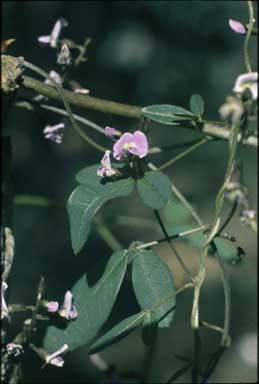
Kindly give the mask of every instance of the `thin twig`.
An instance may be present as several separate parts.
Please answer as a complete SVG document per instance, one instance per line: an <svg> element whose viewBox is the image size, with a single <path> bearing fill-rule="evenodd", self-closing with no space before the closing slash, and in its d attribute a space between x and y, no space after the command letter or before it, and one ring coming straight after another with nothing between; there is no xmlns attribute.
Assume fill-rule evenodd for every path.
<svg viewBox="0 0 259 384"><path fill-rule="evenodd" d="M160 227L167 241L176 257L182 268L189 280L193 282L194 280L189 270L182 259L179 254L175 248L172 243L172 241L169 236L161 218L157 210L154 210L154 213Z"/></svg>
<svg viewBox="0 0 259 384"><path fill-rule="evenodd" d="M176 162L192 152L196 149L202 145L206 143L211 139L208 138L204 138L200 140L198 141L200 142L196 143L187 149L165 163L159 167L158 168L159 171L161 171L172 165Z"/></svg>
<svg viewBox="0 0 259 384"><path fill-rule="evenodd" d="M26 67L39 74L50 81L50 82L55 88L64 104L65 107L72 126L82 139L99 151L104 152L107 150L103 147L97 143L89 137L81 130L76 121L74 118L70 105L69 100L68 101L65 93L60 85L54 80L44 71L40 68L24 60L23 65Z"/></svg>
<svg viewBox="0 0 259 384"><path fill-rule="evenodd" d="M250 62L249 57L248 47L249 43L252 33L254 21L254 17L253 2L249 0L247 1L249 12L249 21L248 28L245 39L244 46L243 51L244 49L244 60L245 68L247 72L252 72L251 66Z"/></svg>

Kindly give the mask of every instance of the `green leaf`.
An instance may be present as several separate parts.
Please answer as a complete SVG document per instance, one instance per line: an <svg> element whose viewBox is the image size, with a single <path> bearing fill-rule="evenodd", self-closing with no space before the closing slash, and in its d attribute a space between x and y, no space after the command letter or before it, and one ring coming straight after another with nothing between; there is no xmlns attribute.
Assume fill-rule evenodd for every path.
<svg viewBox="0 0 259 384"><path fill-rule="evenodd" d="M228 240L217 237L218 238L214 238L214 242L217 248L219 256L220 256L223 262L231 264L238 264L243 258L245 254L242 248L236 246L235 244Z"/></svg>
<svg viewBox="0 0 259 384"><path fill-rule="evenodd" d="M137 188L140 196L144 204L149 207L153 209L160 209L168 204L172 196L171 181L166 175L161 172L157 171L146 172L143 178L137 180Z"/></svg>
<svg viewBox="0 0 259 384"><path fill-rule="evenodd" d="M164 316L164 319L160 322L159 327L169 327L173 319L174 314L174 310L172 311L165 317L166 313L175 306L176 301L175 290L175 286L172 274L165 262L150 250L140 250L135 252L135 256L132 263L132 279L133 287L136 297L141 308L147 310L151 310L151 316L152 318L150 323L158 323Z"/></svg>
<svg viewBox="0 0 259 384"><path fill-rule="evenodd" d="M89 353L92 354L97 352L117 342L127 335L135 329L142 323L144 319L146 314L145 311L142 311L129 317L125 319L118 324L117 324L109 331L96 341L91 347Z"/></svg>
<svg viewBox="0 0 259 384"><path fill-rule="evenodd" d="M113 253L100 280L92 288L88 284L86 275L79 279L72 290L75 305L78 312L78 316L76 320L70 321L64 330L53 325L49 326L44 340L44 348L50 353L54 352L66 343L71 351L83 345L88 344L93 341L102 326L107 319L112 309L121 285L126 269L128 256L126 250Z"/></svg>
<svg viewBox="0 0 259 384"><path fill-rule="evenodd" d="M170 125L178 125L184 121L188 121L195 120L195 116L189 111L181 107L173 105L168 105L164 104L166 105L156 105L148 106L142 109L142 113L145 117L149 119L163 124Z"/></svg>
<svg viewBox="0 0 259 384"><path fill-rule="evenodd" d="M202 115L204 111L204 101L202 97L198 94L195 94L191 96L190 101L190 106L192 113L198 116L202 116Z"/></svg>
<svg viewBox="0 0 259 384"><path fill-rule="evenodd" d="M114 198L128 196L133 191L134 185L134 181L130 178L114 181L109 181L105 183L102 178L98 177L96 173L98 166L93 166L83 170L77 174L76 179L82 184L75 189L70 196L67 204L67 208L70 221L70 227L72 246L75 253L79 253L83 247L88 237L92 220L98 209L106 202Z"/></svg>

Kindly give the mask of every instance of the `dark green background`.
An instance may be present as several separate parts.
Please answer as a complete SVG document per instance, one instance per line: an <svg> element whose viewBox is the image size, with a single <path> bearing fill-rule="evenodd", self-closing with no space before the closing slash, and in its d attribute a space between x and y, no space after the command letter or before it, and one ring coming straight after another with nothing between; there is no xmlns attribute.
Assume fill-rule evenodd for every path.
<svg viewBox="0 0 259 384"><path fill-rule="evenodd" d="M80 66L74 77L83 86L90 89L90 95L105 99L143 106L168 103L187 107L190 95L198 92L205 100L205 116L209 119L218 119L218 109L232 89L237 76L245 71L242 54L244 37L233 32L228 25L229 17L247 23L248 11L246 3L242 1L67 1L3 2L2 39L17 38L9 53L20 56L48 71L55 68L55 50L38 46L37 37L49 33L58 17L63 16L69 23L63 34L81 44L86 36L93 39L88 51L88 62ZM86 246L79 256L73 255L70 241L68 217L63 209L16 206L14 214L16 253L10 284L10 302L23 302L29 304L34 301L40 274L45 276L47 297L52 300L60 299L89 265L102 256L108 257L111 251L93 230ZM59 117L52 113L35 114L14 107L9 113L7 127L13 134L14 175L15 193L41 195L65 202L75 185L74 174L82 168L100 161L100 154L80 140L71 128L65 132L63 144L59 145L45 140L42 131L46 125L60 122ZM210 382L250 382L256 380L256 364L246 362L240 354L240 342L249 334L256 334L257 315L256 304L256 236L241 225L236 217L227 230L236 236L240 244L248 252L244 265L228 267L232 291L232 311L231 332L234 346L226 353ZM214 200L223 178L227 157L227 142L217 142L208 144L174 165L167 173L178 187L200 211L205 221L209 222L213 216ZM190 328L191 292L185 292L178 300L177 312L172 328L160 333L152 374L153 380L163 382L181 365L173 353L191 356L193 339ZM161 236L153 217L134 194L131 199L108 204L102 211L110 227L125 247L133 240L149 241ZM48 381L92 381L97 379L97 372L89 365L86 349L67 357L63 370L51 367L39 371L40 361L32 356L28 363L24 380ZM146 351L137 332L102 353L107 361L116 365L120 373L141 372ZM214 270L216 264L211 261L207 281L202 292L202 315L206 320L222 324L223 314L223 294L219 276ZM194 132L153 124L149 138L151 145L167 145L198 138ZM103 126L108 125L124 131L137 129L137 121L101 113L73 108L75 112ZM245 178L252 207L256 206L256 149L243 147ZM116 223L115 214L146 217L151 222L149 227L131 227ZM204 351L214 350L220 337L212 331L204 331ZM118 312L128 311L135 306L131 297L124 297L116 308ZM190 260L198 255L185 245L178 243L179 250ZM108 139L89 129L89 135L106 147L111 143ZM155 155L151 160L159 165L179 152L175 151L162 156ZM257 60L256 44L253 39L250 47L253 69ZM169 249L165 246L159 249L159 254L168 260ZM189 382L188 375L178 382ZM17 324L15 316L11 323ZM255 353L249 345L250 353Z"/></svg>

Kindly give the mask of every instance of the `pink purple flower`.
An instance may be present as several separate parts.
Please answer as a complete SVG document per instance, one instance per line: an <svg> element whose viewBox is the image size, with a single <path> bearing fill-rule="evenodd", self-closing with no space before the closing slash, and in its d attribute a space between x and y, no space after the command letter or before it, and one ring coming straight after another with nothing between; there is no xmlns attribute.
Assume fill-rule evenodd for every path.
<svg viewBox="0 0 259 384"><path fill-rule="evenodd" d="M74 304L73 303L73 293L72 295L71 291L67 291L65 295L63 305L63 309L61 312L61 316L66 318L68 320L74 319L78 317L78 313Z"/></svg>
<svg viewBox="0 0 259 384"><path fill-rule="evenodd" d="M250 90L253 99L256 100L258 96L258 72L247 72L249 73L240 74L236 80L233 90L236 93L241 93L248 89Z"/></svg>
<svg viewBox="0 0 259 384"><path fill-rule="evenodd" d="M9 318L9 312L8 307L5 300L5 291L6 291L8 287L7 283L3 281L2 283L1 290L1 319L7 318L8 320Z"/></svg>
<svg viewBox="0 0 259 384"><path fill-rule="evenodd" d="M50 35L46 35L38 37L38 41L43 44L49 44L52 48L56 48L62 31L62 29L68 25L68 23L65 19L61 17L55 23Z"/></svg>
<svg viewBox="0 0 259 384"><path fill-rule="evenodd" d="M63 133L60 132L60 130L65 128L65 127L64 123L62 123L52 126L49 125L44 128L43 133L46 139L50 139L50 140L55 142L58 144L62 143Z"/></svg>
<svg viewBox="0 0 259 384"><path fill-rule="evenodd" d="M242 34L246 34L246 29L244 25L238 21L231 19L229 19L229 25L232 30L237 33Z"/></svg>
<svg viewBox="0 0 259 384"><path fill-rule="evenodd" d="M116 175L116 170L113 169L111 165L110 156L110 152L111 151L107 150L104 155L101 161L101 163L102 165L98 168L97 173L98 176L103 177L107 176L109 177L114 175L115 173Z"/></svg>
<svg viewBox="0 0 259 384"><path fill-rule="evenodd" d="M140 158L142 158L146 156L148 151L148 142L146 137L145 134L140 131L136 131L132 134L128 132L127 132L122 135L118 141L114 144L113 149L113 155L115 159L120 160L123 158L127 158L130 155L134 155Z"/></svg>

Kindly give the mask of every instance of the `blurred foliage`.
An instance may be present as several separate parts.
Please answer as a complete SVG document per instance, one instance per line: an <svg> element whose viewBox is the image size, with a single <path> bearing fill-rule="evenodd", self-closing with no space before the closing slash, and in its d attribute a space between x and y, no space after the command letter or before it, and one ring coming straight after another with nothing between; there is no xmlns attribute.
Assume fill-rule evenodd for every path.
<svg viewBox="0 0 259 384"><path fill-rule="evenodd" d="M88 50L88 62L81 64L72 77L84 87L90 89L90 95L106 99L143 106L155 104L172 104L188 108L190 95L196 93L202 96L206 104L205 117L218 120L218 109L232 89L236 77L244 71L242 52L244 37L234 33L228 26L229 17L247 23L248 11L245 2L238 1L87 1L83 2L73 1L13 1L3 3L2 26L2 40L16 38L15 43L10 48L10 54L19 55L47 71L57 69L55 51L38 45L36 37L49 33L58 17L63 16L69 23L63 35L81 44L87 36L92 40ZM36 289L41 274L47 281L46 294L50 300L61 300L65 291L100 257L108 257L112 252L93 230L84 249L78 257L74 255L71 247L68 217L64 208L45 208L16 205L14 217L16 252L10 284L11 290L10 302L32 303L35 299ZM83 167L100 162L100 155L78 138L72 130L66 130L63 144L59 145L45 140L42 131L46 124L59 123L60 117L50 112L33 113L19 108L11 110L6 129L11 131L13 136L13 172L16 194L31 194L47 196L65 203L75 184L74 174ZM234 346L225 356L211 379L215 381L255 381L256 365L242 358L238 349L238 341L248 333L256 332L257 319L256 308L256 237L236 220L226 229L235 235L247 254L247 263L229 267L233 306L231 327ZM216 193L223 179L227 156L227 142L213 142L206 145L173 166L167 173L181 190L200 211L207 223L212 217ZM174 357L175 353L191 356L193 339L189 324L191 295L187 293L181 296L172 329L160 332L157 343L158 347L151 374L155 382L163 382L183 364ZM152 218L134 193L130 202L110 202L102 211L113 232L126 247L134 240L150 241L161 236L157 227L135 226L128 231L126 225L116 224L116 215L144 216L151 222ZM32 355L27 363L25 377L37 381L96 381L100 374L87 363L87 352L83 349L68 357L63 369L48 368L39 371L40 362ZM104 352L105 359L116 365L122 374L142 370L144 349L138 333L133 335ZM223 314L223 295L219 277L215 273L215 265L212 258L201 301L202 315L206 320L221 323ZM151 127L150 140L151 145L170 145L197 138L196 133L153 123ZM137 128L138 122L130 119L73 108L74 111L104 126L108 125L124 131ZM256 150L243 147L244 179L249 189L251 202L255 207L257 192L255 180L256 169ZM204 330L204 351L214 349L220 337L211 331ZM119 312L127 312L134 302L134 297L117 301L115 308ZM153 156L152 161L159 165L180 151L175 151ZM179 251L186 252L186 263L198 256L178 240ZM89 131L90 136L102 144L109 145L110 141L95 131ZM253 69L258 58L256 45L253 38L250 49ZM165 246L160 248L162 257L169 253ZM181 380L189 381L184 375Z"/></svg>

